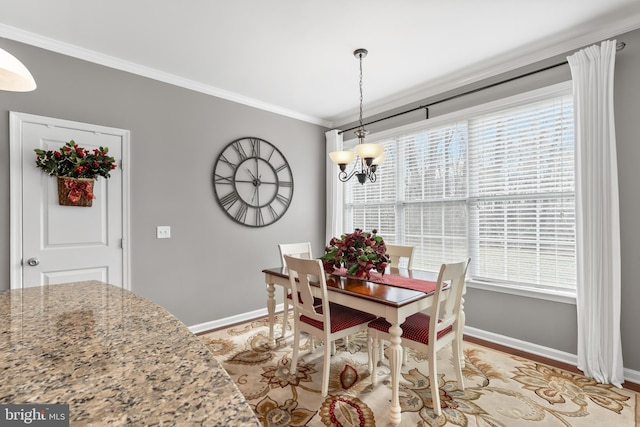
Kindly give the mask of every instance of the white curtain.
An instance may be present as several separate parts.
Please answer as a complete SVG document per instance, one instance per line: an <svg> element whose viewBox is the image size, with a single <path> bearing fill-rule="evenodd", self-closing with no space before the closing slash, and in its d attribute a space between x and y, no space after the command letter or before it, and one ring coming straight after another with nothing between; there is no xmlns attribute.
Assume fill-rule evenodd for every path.
<svg viewBox="0 0 640 427"><path fill-rule="evenodd" d="M610 383L620 387L624 380L620 326L621 294L620 231L613 93L616 40L603 42L600 46L591 46L568 57L573 80L576 135L576 206L577 268L578 368L588 376L602 383Z"/></svg>
<svg viewBox="0 0 640 427"><path fill-rule="evenodd" d="M325 158L326 166L326 237L325 244L327 244L332 237L339 237L343 232L343 185L338 178L339 168L330 160L329 153L335 151L341 151L343 148L343 138L341 133L337 130L333 130L325 132L326 140L326 154Z"/></svg>

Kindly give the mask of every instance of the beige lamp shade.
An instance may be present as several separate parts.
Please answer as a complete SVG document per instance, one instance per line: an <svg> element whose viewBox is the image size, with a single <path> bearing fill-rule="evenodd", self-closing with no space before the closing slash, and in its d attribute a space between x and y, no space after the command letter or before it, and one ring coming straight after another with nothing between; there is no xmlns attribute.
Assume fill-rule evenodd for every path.
<svg viewBox="0 0 640 427"><path fill-rule="evenodd" d="M380 156L383 152L383 146L376 144L365 143L363 144L359 144L354 147L356 153L361 159L365 159L369 158L374 159Z"/></svg>
<svg viewBox="0 0 640 427"><path fill-rule="evenodd" d="M329 153L330 158L334 163L339 165L342 164L348 164L354 160L355 158L355 153L350 151L335 151L337 152L333 152Z"/></svg>
<svg viewBox="0 0 640 427"><path fill-rule="evenodd" d="M37 88L36 82L28 70L19 60L9 53L2 49L0 49L0 90L22 92L31 91Z"/></svg>

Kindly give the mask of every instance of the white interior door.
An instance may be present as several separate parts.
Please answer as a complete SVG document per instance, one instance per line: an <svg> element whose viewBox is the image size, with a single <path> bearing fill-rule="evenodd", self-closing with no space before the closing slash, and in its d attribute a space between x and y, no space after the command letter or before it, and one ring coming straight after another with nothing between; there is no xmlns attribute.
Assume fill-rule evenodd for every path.
<svg viewBox="0 0 640 427"><path fill-rule="evenodd" d="M127 248L128 220L128 185L124 185L127 172L122 169L123 160L128 152L129 131L18 113L11 113L12 223L12 288L46 285L88 280L97 280L128 288L128 252ZM47 175L35 166L35 148L46 150L57 150L70 140L89 150L100 147L108 147L118 166L108 179L97 177L94 186L95 197L91 207L61 206L58 201L56 178Z"/></svg>

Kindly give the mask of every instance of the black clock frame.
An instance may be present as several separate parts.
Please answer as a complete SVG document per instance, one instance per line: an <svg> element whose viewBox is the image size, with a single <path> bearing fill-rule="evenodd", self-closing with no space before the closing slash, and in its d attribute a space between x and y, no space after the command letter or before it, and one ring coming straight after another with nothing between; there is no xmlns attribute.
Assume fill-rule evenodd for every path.
<svg viewBox="0 0 640 427"><path fill-rule="evenodd" d="M235 140L226 145L217 157L212 176L214 191L216 200L227 216L236 222L249 227L264 227L274 223L284 216L290 205L293 197L293 176L290 166L281 151L271 143L263 139L255 137L243 137Z"/></svg>

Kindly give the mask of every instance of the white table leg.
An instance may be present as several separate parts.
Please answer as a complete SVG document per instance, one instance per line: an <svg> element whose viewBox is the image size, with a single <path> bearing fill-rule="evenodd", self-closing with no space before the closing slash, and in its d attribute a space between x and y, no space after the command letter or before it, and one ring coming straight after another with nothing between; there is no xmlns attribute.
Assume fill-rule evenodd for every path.
<svg viewBox="0 0 640 427"><path fill-rule="evenodd" d="M390 345L388 349L388 354L391 372L392 390L392 397L390 405L390 409L389 418L391 423L396 426L400 424L401 420L401 410L399 400L399 385L401 372L402 360L401 334L402 330L399 325L399 323L394 323L389 330L391 337Z"/></svg>
<svg viewBox="0 0 640 427"><path fill-rule="evenodd" d="M267 294L268 296L267 301L267 305L269 324L269 340L271 347L275 348L276 342L274 334L275 310L275 287L273 283L267 283Z"/></svg>

